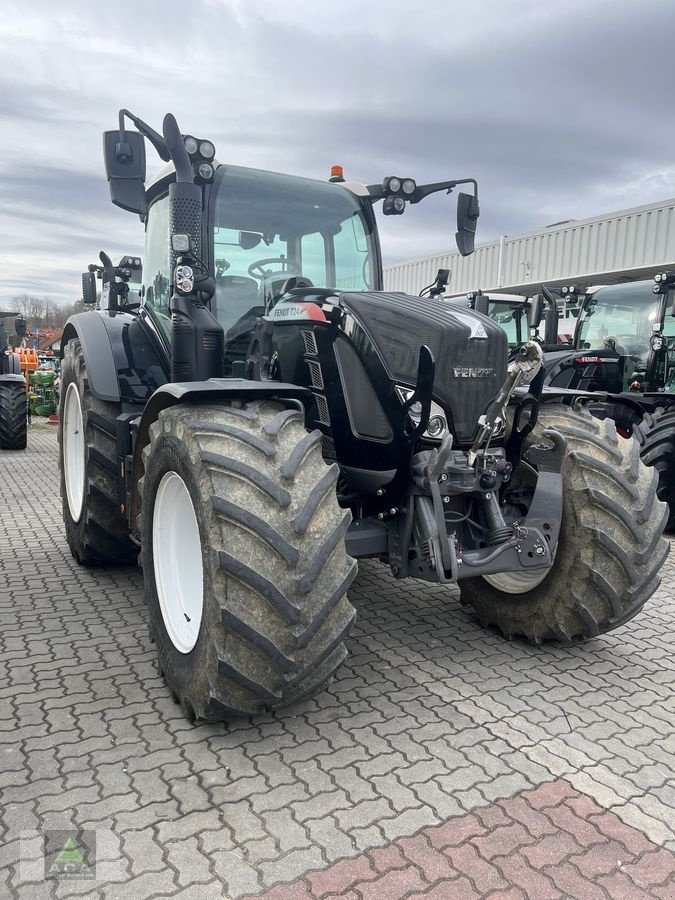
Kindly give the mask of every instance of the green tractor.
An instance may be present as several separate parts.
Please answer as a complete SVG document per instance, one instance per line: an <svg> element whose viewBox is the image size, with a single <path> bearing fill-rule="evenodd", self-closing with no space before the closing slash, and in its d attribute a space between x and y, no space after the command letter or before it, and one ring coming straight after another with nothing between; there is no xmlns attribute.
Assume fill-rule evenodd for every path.
<svg viewBox="0 0 675 900"><path fill-rule="evenodd" d="M165 116L162 135L124 109L117 129L104 134L105 163L113 203L141 217L147 231L140 304L133 302L109 258L104 254L100 308L70 318L62 339L60 466L65 533L73 556L84 565L126 564L140 555L151 634L169 690L190 717L216 719L282 707L320 691L342 663L355 612L347 596L360 558L379 559L395 576L460 587L462 601L509 637L570 642L604 633L633 618L656 589L668 546L662 537L666 508L656 499L656 474L641 463L636 442L619 439L611 421L600 422L578 407L577 393L541 390L543 354L535 342L526 342L509 362L506 335L489 317L431 298L382 291L382 265L375 212L397 216L432 193L470 186L457 200L457 245L464 256L472 252L479 209L477 186L472 178L418 185L414 178L391 176L371 186L345 180L339 171L327 182L218 163L213 142L180 132L174 116ZM145 140L168 164L150 184L145 184Z"/></svg>
<svg viewBox="0 0 675 900"><path fill-rule="evenodd" d="M19 342L26 334L26 320L16 312L0 311L0 450L18 450L25 449L27 445L27 426L28 416L26 382L21 370L19 355L12 350L9 334L5 325L5 319L14 318L17 338Z"/></svg>

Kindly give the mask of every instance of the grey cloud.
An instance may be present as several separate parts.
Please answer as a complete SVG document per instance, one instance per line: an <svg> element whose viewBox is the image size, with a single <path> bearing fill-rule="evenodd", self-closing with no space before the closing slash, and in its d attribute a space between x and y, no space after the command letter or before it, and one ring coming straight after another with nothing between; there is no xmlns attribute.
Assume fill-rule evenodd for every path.
<svg viewBox="0 0 675 900"><path fill-rule="evenodd" d="M0 227L6 255L21 261L19 274L0 285L0 301L35 284L46 285L44 292L72 300L81 269L102 246L115 253L138 249L143 237L138 220L110 207L101 159L101 130L115 127L118 106L128 106L157 127L167 109L178 113L184 129L215 140L222 161L325 178L331 163L342 162L350 177L369 183L391 173L429 180L472 175L480 181L482 213L478 240L531 230L554 220L587 216L675 194L675 166L672 161L675 126L664 112L670 109L669 57L675 10L670 0L640 2L487 0L475 5L439 0L422 5L402 0L367 5L347 0L338 7L291 0L276 8L264 0L200 0L186 8L175 3L121 1L104 7L74 0L64 10L29 0L0 24L6 37L0 83L0 117L8 140L0 160ZM454 198L431 198L399 219L381 222L385 260L394 261L451 249L454 230Z"/></svg>

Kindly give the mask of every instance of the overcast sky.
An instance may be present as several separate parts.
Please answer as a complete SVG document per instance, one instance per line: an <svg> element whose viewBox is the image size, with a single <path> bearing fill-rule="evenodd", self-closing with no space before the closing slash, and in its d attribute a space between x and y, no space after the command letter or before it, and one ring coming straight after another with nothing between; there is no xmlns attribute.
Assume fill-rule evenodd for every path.
<svg viewBox="0 0 675 900"><path fill-rule="evenodd" d="M338 3L321 0L188 0L117 0L109 5L85 0L24 0L2 7L0 83L0 232L2 263L0 306L23 291L71 301L80 294L80 273L102 248L113 256L142 251L143 233L139 219L110 205L102 161L101 131L116 127L118 108L127 106L159 130L164 112L175 112L183 131L215 140L219 161L326 178L332 163L342 163L350 179L370 183L392 173L425 181L474 176L479 180L481 201L478 243L524 232L564 219L581 218L675 196L675 122L672 112L672 41L675 34L674 0L415 0L342 0ZM440 195L381 225L385 263L454 250L454 200ZM149 172L162 165L149 147Z"/></svg>

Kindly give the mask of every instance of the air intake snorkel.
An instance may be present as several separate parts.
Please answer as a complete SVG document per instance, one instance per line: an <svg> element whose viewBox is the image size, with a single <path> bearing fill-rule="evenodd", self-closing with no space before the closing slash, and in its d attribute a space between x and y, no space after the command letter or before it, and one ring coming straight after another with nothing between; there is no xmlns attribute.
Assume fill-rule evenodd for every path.
<svg viewBox="0 0 675 900"><path fill-rule="evenodd" d="M213 377L222 377L224 369L224 331L220 324L200 299L198 285L210 281L202 260L202 230L203 210L202 187L194 182L193 169L185 143L174 116L167 113L163 122L164 140L176 170L176 181L169 185L169 228L172 293L170 304L172 323L172 365L171 380L175 382L203 380Z"/></svg>

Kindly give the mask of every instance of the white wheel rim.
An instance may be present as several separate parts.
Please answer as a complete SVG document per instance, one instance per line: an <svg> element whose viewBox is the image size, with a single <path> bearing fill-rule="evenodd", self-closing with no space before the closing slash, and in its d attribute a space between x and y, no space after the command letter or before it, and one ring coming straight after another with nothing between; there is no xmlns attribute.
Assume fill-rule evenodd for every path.
<svg viewBox="0 0 675 900"><path fill-rule="evenodd" d="M497 573L482 576L485 581L496 589L504 593L515 595L524 594L540 585L551 572L557 551L557 546L552 555L552 563L550 567L512 572Z"/></svg>
<svg viewBox="0 0 675 900"><path fill-rule="evenodd" d="M161 613L167 633L175 648L183 654L189 653L196 644L200 629L203 611L203 569L200 534L194 507L188 489L183 480L176 472L170 471L163 476L158 487L155 501L152 532L154 573Z"/></svg>
<svg viewBox="0 0 675 900"><path fill-rule="evenodd" d="M79 522L82 513L85 489L85 445L83 419L79 392L77 384L73 382L68 386L64 407L63 436L63 467L67 501L71 517L74 522Z"/></svg>

